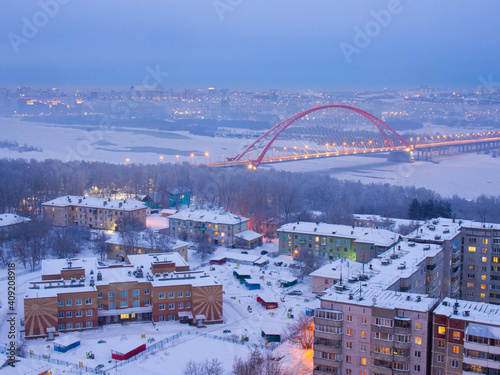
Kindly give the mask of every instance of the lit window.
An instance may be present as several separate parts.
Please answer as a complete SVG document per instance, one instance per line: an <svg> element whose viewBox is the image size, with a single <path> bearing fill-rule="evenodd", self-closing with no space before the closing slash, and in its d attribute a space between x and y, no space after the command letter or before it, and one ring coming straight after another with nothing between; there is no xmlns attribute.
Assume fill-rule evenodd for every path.
<svg viewBox="0 0 500 375"><path fill-rule="evenodd" d="M476 247L470 246L469 245L468 251L471 252L476 252Z"/></svg>
<svg viewBox="0 0 500 375"><path fill-rule="evenodd" d="M499 259L498 257L494 257L492 258L493 262L498 263Z"/></svg>
<svg viewBox="0 0 500 375"><path fill-rule="evenodd" d="M445 334L446 330L447 329L443 326L438 326L438 333L441 334Z"/></svg>
<svg viewBox="0 0 500 375"><path fill-rule="evenodd" d="M486 289L486 284L481 284L481 289L484 289L482 290Z"/></svg>
<svg viewBox="0 0 500 375"><path fill-rule="evenodd" d="M459 352L459 346L453 346L452 351L454 352L452 353L458 354Z"/></svg>
<svg viewBox="0 0 500 375"><path fill-rule="evenodd" d="M482 293L480 294L481 298L485 298L485 293Z"/></svg>
<svg viewBox="0 0 500 375"><path fill-rule="evenodd" d="M361 331L360 335L361 337L362 338L367 338L367 332L365 331Z"/></svg>
<svg viewBox="0 0 500 375"><path fill-rule="evenodd" d="M488 244L488 239L483 239L483 244Z"/></svg>
<svg viewBox="0 0 500 375"><path fill-rule="evenodd" d="M422 342L421 338L422 337L415 337L415 344L421 345L421 340Z"/></svg>
<svg viewBox="0 0 500 375"><path fill-rule="evenodd" d="M416 324L415 322L415 329L417 330L421 330L422 328L422 323L417 322Z"/></svg>
<svg viewBox="0 0 500 375"><path fill-rule="evenodd" d="M352 328L347 328L346 331L346 335L352 336Z"/></svg>
<svg viewBox="0 0 500 375"><path fill-rule="evenodd" d="M366 365L366 358L362 357L361 359L360 357L360 364L362 365Z"/></svg>
<svg viewBox="0 0 500 375"><path fill-rule="evenodd" d="M486 275L482 275L481 278L482 280L486 280L487 276Z"/></svg>
<svg viewBox="0 0 500 375"><path fill-rule="evenodd" d="M458 331L453 331L453 339L459 340L461 336L461 333Z"/></svg>

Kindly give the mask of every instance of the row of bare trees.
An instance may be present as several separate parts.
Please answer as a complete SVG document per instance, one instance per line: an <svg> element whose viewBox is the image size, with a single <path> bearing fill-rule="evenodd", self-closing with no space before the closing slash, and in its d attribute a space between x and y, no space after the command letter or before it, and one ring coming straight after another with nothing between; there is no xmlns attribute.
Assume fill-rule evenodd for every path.
<svg viewBox="0 0 500 375"><path fill-rule="evenodd" d="M428 189L409 187L398 187L387 184L366 184L350 181L340 181L326 174L316 173L297 173L278 171L271 169L250 170L243 168L212 169L207 167L195 167L186 163L180 164L161 163L152 165L120 165L98 162L77 162L65 163L55 160L40 161L12 160L2 159L0 163L0 177L9 184L0 184L0 212L40 213L42 202L59 196L71 194L80 195L91 189L110 192L119 190L131 196L153 192L166 199L168 188L179 187L191 190L198 204L224 207L228 210L250 218L254 229L262 232L264 223L271 219L281 223L299 219L313 219L335 223L352 224L352 213L374 213L390 217L408 218L408 210L412 201L442 200L449 203L456 218L497 222L500 209L500 197L482 197L469 201L456 196L445 199ZM311 215L312 211L320 214Z"/></svg>

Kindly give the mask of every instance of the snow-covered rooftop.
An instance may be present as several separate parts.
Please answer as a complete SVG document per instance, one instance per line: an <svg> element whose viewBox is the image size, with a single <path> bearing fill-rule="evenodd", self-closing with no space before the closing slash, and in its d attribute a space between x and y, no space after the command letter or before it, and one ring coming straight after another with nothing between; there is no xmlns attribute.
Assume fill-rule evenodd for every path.
<svg viewBox="0 0 500 375"><path fill-rule="evenodd" d="M454 238L459 234L460 230L460 223L456 220L444 218L438 218L429 220L414 231L406 236L406 238L414 239L418 241L427 240L435 241L443 243L446 240L450 240Z"/></svg>
<svg viewBox="0 0 500 375"><path fill-rule="evenodd" d="M395 308L421 312L429 312L439 300L435 298L431 298L423 294L408 293L384 290L368 287L363 287L361 293L361 300L359 289L350 293L341 293L333 291L322 297L322 301L340 302L357 305L368 306L375 306L383 308L393 309Z"/></svg>
<svg viewBox="0 0 500 375"><path fill-rule="evenodd" d="M72 206L93 208L100 209L113 209L127 211L132 211L140 209L145 209L146 207L144 203L140 201L132 199L112 199L84 196L63 196L41 204L44 206L48 206L67 207Z"/></svg>
<svg viewBox="0 0 500 375"><path fill-rule="evenodd" d="M500 228L500 224L498 223L491 223L479 222L468 220L460 220L458 221L459 225L463 228L478 229L492 229L499 230Z"/></svg>
<svg viewBox="0 0 500 375"><path fill-rule="evenodd" d="M0 227L4 227L30 221L30 219L14 214L7 213L5 214L0 214Z"/></svg>
<svg viewBox="0 0 500 375"><path fill-rule="evenodd" d="M248 241L252 241L262 237L262 235L258 233L251 230L246 230L233 235L237 238L244 239L242 240Z"/></svg>
<svg viewBox="0 0 500 375"><path fill-rule="evenodd" d="M485 303L452 299L447 297L439 305L434 311L435 314L442 315L455 319L460 320L491 325L500 326L500 305L489 304ZM453 313L455 309L456 314Z"/></svg>
<svg viewBox="0 0 500 375"><path fill-rule="evenodd" d="M174 219L191 221L207 223L233 225L241 223L248 221L248 218L238 216L220 209L209 210L207 209L186 209L170 216L169 219Z"/></svg>
<svg viewBox="0 0 500 375"><path fill-rule="evenodd" d="M42 260L42 275L59 275L62 269L71 270L85 270L85 276L81 281L78 277L74 281L61 279L53 280L41 280L31 281L27 286L26 298L34 298L55 296L59 293L72 293L95 291L97 286L113 283L134 281L140 283L150 283L154 286L187 285L195 286L215 285L219 283L212 277L203 271L193 271L171 272L167 275L161 274L157 276L150 270L153 262L170 262L175 263L176 267L185 267L189 264L177 252L159 253L130 255L128 260L132 263L128 265L100 266L96 258L58 259ZM140 268L143 272L142 277L137 277L133 272ZM100 279L97 281L98 273ZM93 284L91 287L91 279Z"/></svg>
<svg viewBox="0 0 500 375"><path fill-rule="evenodd" d="M424 221L411 220L407 219L393 218L385 217L380 215L368 214L354 214L353 217L355 220L359 220L368 221L376 223L379 222L381 223L386 222L394 224L396 228L402 225L409 225L415 223L419 223L423 225Z"/></svg>
<svg viewBox="0 0 500 375"><path fill-rule="evenodd" d="M358 275L362 273L363 264L358 262L353 261L349 259L339 259L316 270L309 275L312 276L330 278L337 280L341 278L347 279L354 275ZM366 269L369 267L365 265Z"/></svg>
<svg viewBox="0 0 500 375"><path fill-rule="evenodd" d="M339 259L311 273L312 276L326 277L339 280L341 269L343 280L352 280L348 283L344 283L348 288L355 289L359 289L359 282L367 283L372 287L385 290L395 283L399 278L408 278L419 269L418 265L422 263L427 257L433 257L443 250L442 245L432 244L425 244L409 242L401 242L396 245L364 265L364 273L363 270L363 264L345 259ZM361 275L368 275L368 281L359 281Z"/></svg>
<svg viewBox="0 0 500 375"><path fill-rule="evenodd" d="M396 242L399 236L398 234L384 229L380 229L333 224L308 222L295 222L285 224L278 229L278 232L288 232L302 234L300 233L324 236L333 236L353 239L360 243L372 243L378 246L382 246L387 247Z"/></svg>

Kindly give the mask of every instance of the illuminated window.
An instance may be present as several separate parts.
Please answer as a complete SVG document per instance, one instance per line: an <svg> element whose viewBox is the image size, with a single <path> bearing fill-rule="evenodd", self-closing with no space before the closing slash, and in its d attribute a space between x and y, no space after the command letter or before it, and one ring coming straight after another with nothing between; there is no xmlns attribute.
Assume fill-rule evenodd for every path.
<svg viewBox="0 0 500 375"><path fill-rule="evenodd" d="M417 330L421 330L422 328L422 323L417 323L419 322L415 323L415 329Z"/></svg>
<svg viewBox="0 0 500 375"><path fill-rule="evenodd" d="M438 348L443 349L445 348L445 341L443 340L439 340L438 343Z"/></svg>
<svg viewBox="0 0 500 375"><path fill-rule="evenodd" d="M458 331L453 331L453 339L459 340L461 336L461 333Z"/></svg>
<svg viewBox="0 0 500 375"><path fill-rule="evenodd" d="M488 244L488 239L483 239L483 244Z"/></svg>
<svg viewBox="0 0 500 375"><path fill-rule="evenodd" d="M482 275L481 278L482 280L486 280L486 275Z"/></svg>
<svg viewBox="0 0 500 375"><path fill-rule="evenodd" d="M415 337L415 344L421 345L422 340L421 337Z"/></svg>
<svg viewBox="0 0 500 375"><path fill-rule="evenodd" d="M486 284L481 284L481 289L484 289L482 290L486 289Z"/></svg>
<svg viewBox="0 0 500 375"><path fill-rule="evenodd" d="M482 262L487 262L487 257L482 257L481 260L482 258Z"/></svg>
<svg viewBox="0 0 500 375"><path fill-rule="evenodd" d="M497 257L493 257L492 260L493 262L498 263L499 258Z"/></svg>
<svg viewBox="0 0 500 375"><path fill-rule="evenodd" d="M217 231L213 234L216 236L218 236L218 231ZM290 243L290 242L289 241L289 243Z"/></svg>
<svg viewBox="0 0 500 375"><path fill-rule="evenodd" d="M360 336L362 338L367 338L367 332L365 331L361 331Z"/></svg>
<svg viewBox="0 0 500 375"><path fill-rule="evenodd" d="M317 242L319 242L319 237L316 237L315 240Z"/></svg>
<svg viewBox="0 0 500 375"><path fill-rule="evenodd" d="M362 365L366 365L366 358L362 357L361 359L360 357L360 364Z"/></svg>
<svg viewBox="0 0 500 375"><path fill-rule="evenodd" d="M347 328L346 331L346 335L351 336L352 336L352 328Z"/></svg>
<svg viewBox="0 0 500 375"><path fill-rule="evenodd" d="M452 351L454 352L452 353L458 354L459 352L459 346L453 346Z"/></svg>
<svg viewBox="0 0 500 375"><path fill-rule="evenodd" d="M480 294L481 298L485 298L485 293L482 293Z"/></svg>
<svg viewBox="0 0 500 375"><path fill-rule="evenodd" d="M438 326L438 333L441 334L445 334L446 330L447 329L443 326Z"/></svg>
<svg viewBox="0 0 500 375"><path fill-rule="evenodd" d="M476 247L470 246L469 245L468 251L471 252L476 252Z"/></svg>
<svg viewBox="0 0 500 375"><path fill-rule="evenodd" d="M216 223L214 227L216 228L214 229L218 229L218 225Z"/></svg>

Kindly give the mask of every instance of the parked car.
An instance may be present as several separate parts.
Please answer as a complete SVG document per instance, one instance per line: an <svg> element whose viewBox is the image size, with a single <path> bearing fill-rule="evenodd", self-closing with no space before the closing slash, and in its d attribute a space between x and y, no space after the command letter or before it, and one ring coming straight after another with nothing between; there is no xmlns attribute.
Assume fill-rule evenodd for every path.
<svg viewBox="0 0 500 375"><path fill-rule="evenodd" d="M262 250L261 253L261 255L265 255L268 254L268 251Z"/></svg>
<svg viewBox="0 0 500 375"><path fill-rule="evenodd" d="M228 334L231 333L231 330L227 329L223 331L224 334Z"/></svg>
<svg viewBox="0 0 500 375"><path fill-rule="evenodd" d="M95 369L98 370L104 367L104 364L101 364L97 365Z"/></svg>
<svg viewBox="0 0 500 375"><path fill-rule="evenodd" d="M300 295L302 295L302 291L298 290L293 290L295 291L292 291L286 294L290 295L302 296Z"/></svg>

